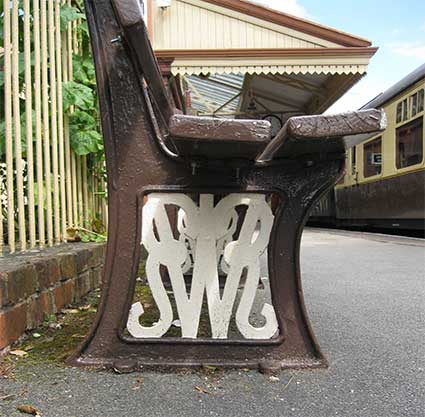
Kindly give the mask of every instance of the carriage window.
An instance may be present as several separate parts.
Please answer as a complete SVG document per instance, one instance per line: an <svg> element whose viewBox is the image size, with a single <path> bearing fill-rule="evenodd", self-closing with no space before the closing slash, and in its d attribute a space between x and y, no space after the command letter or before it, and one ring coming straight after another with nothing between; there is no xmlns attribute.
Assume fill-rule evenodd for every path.
<svg viewBox="0 0 425 417"><path fill-rule="evenodd" d="M417 104L418 110L416 111L420 112L424 110L424 88L417 93L418 95L418 106Z"/></svg>
<svg viewBox="0 0 425 417"><path fill-rule="evenodd" d="M411 95L411 112L412 117L416 115L418 110L417 107L417 105L418 93Z"/></svg>
<svg viewBox="0 0 425 417"><path fill-rule="evenodd" d="M418 113L424 110L424 90L422 89L417 92L410 97L411 103L411 117L413 117Z"/></svg>
<svg viewBox="0 0 425 417"><path fill-rule="evenodd" d="M380 174L382 170L382 138L380 137L364 145L364 178L369 177Z"/></svg>
<svg viewBox="0 0 425 417"><path fill-rule="evenodd" d="M396 123L397 123L401 122L402 118L402 102L401 102L397 104L396 119Z"/></svg>
<svg viewBox="0 0 425 417"><path fill-rule="evenodd" d="M421 162L423 158L423 118L421 117L401 127L396 130L396 160L397 168L402 168L417 164Z"/></svg>
<svg viewBox="0 0 425 417"><path fill-rule="evenodd" d="M409 102L407 98L397 104L396 120L396 124L402 121L406 121L409 117Z"/></svg>
<svg viewBox="0 0 425 417"><path fill-rule="evenodd" d="M406 99L402 101L403 106L402 115L402 120L404 121L408 119L408 100Z"/></svg>
<svg viewBox="0 0 425 417"><path fill-rule="evenodd" d="M354 176L356 172L356 146L354 146L351 150L351 174Z"/></svg>

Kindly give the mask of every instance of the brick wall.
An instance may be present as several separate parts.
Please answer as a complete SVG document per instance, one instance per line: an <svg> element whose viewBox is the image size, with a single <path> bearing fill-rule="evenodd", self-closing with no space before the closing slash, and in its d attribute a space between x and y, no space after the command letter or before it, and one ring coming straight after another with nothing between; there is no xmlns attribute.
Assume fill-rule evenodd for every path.
<svg viewBox="0 0 425 417"><path fill-rule="evenodd" d="M105 244L96 244L78 243L74 244L66 244L51 248L6 256L0 259L0 350L8 346L18 339L25 331L33 329L40 325L47 316L58 312L66 306L79 300L90 291L100 286L104 258Z"/></svg>

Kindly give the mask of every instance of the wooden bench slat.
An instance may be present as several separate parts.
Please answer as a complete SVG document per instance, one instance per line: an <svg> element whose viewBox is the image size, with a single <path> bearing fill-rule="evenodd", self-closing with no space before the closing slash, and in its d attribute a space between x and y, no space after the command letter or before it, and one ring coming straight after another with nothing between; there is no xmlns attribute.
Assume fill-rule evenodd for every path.
<svg viewBox="0 0 425 417"><path fill-rule="evenodd" d="M260 120L224 119L182 115L173 115L170 120L169 129L170 135L174 138L179 138L191 141L196 140L203 140L215 142L229 141L230 142L253 142L268 143L271 139L271 125L268 121Z"/></svg>

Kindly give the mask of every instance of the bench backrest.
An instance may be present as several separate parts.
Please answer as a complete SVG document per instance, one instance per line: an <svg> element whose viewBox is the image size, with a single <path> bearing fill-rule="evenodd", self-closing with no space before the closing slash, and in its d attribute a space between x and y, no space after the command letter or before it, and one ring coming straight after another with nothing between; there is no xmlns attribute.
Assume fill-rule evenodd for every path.
<svg viewBox="0 0 425 417"><path fill-rule="evenodd" d="M131 50L132 56L136 61L136 63L144 78L153 100L165 123L168 124L169 119L174 112L170 102L169 96L165 87L158 64L149 39L146 25L144 21L142 8L139 0L112 0L113 5L124 34L125 40Z"/></svg>

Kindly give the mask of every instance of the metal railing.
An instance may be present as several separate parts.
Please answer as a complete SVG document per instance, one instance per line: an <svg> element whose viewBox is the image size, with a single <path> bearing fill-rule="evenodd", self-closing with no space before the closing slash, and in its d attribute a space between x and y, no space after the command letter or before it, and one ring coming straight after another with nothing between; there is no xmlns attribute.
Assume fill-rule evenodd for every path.
<svg viewBox="0 0 425 417"><path fill-rule="evenodd" d="M70 145L69 117L72 110L65 112L63 104L63 84L73 79L73 53L79 53L79 42L75 28L78 22L69 22L61 31L61 8L65 2L51 0L4 0L3 23L4 48L0 53L3 57L4 87L4 119L2 137L4 141L4 152L1 156L0 183L1 193L0 228L0 253L49 246L65 241L68 227L90 227L90 221L96 214L105 225L107 217L105 194L105 181L100 173L102 166L88 168L87 156L75 154Z"/></svg>

